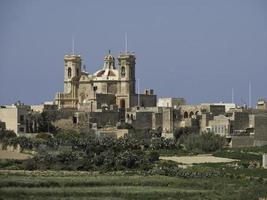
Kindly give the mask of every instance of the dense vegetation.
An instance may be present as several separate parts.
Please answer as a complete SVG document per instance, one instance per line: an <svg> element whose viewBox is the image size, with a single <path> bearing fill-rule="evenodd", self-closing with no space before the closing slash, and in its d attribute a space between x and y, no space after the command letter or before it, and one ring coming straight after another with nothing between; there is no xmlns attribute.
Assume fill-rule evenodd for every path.
<svg viewBox="0 0 267 200"><path fill-rule="evenodd" d="M141 139L133 136L128 136L118 139L104 135L99 137L90 131L78 132L72 131L64 132L60 131L52 135L45 133L38 134L35 138L19 137L13 137L9 136L4 140L5 144L13 145L15 146L19 144L22 149L35 152L34 157L24 162L20 167L21 168L31 170L40 169L45 170L49 169L58 170L102 170L106 171L111 170L119 170L132 169L149 170L153 168L154 163L159 160L159 152L163 150L166 151L180 151L211 152L222 148L223 144L223 139L212 134L199 135L193 134L188 134L183 136L177 140L166 139L161 137L157 131L148 131L151 137L145 139Z"/></svg>

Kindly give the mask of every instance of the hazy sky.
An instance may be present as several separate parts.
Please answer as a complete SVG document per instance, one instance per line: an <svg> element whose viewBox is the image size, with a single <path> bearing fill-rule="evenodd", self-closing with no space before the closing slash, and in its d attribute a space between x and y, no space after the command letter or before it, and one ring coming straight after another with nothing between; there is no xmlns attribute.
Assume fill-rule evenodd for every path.
<svg viewBox="0 0 267 200"><path fill-rule="evenodd" d="M267 0L261 0L146 0L114 0L76 1L58 0L0 0L0 104L9 104L19 100L29 104L33 104L53 100L56 91L63 91L63 56L71 52L73 35L75 39L75 51L81 55L89 73L93 73L103 65L103 59L110 49L116 58L120 51L124 51L124 34L128 32L128 49L136 54L136 77L140 79L140 85L141 91L146 88L153 88L159 96L184 97L190 103L215 102L223 101L230 102L232 87L235 92L235 99L237 103L248 102L248 86L250 80L252 85L252 98L254 105L259 97L267 98Z"/></svg>

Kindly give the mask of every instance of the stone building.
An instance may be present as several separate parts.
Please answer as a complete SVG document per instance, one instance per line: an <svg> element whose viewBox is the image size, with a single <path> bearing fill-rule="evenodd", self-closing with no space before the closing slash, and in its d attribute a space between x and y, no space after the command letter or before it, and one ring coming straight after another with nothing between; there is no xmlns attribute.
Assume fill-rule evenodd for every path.
<svg viewBox="0 0 267 200"><path fill-rule="evenodd" d="M267 101L263 99L259 99L257 103L257 104L256 108L262 110L267 110Z"/></svg>
<svg viewBox="0 0 267 200"><path fill-rule="evenodd" d="M209 131L222 136L228 136L230 134L230 130L231 124L229 117L227 117L224 115L217 115L219 116L214 116L214 118L208 122L209 127Z"/></svg>
<svg viewBox="0 0 267 200"><path fill-rule="evenodd" d="M94 73L90 74L81 68L82 64L82 59L80 55L66 55L64 58L64 92L56 94L55 101L59 108L77 109L81 111L86 111L93 112L103 108L104 107L117 106L124 117L125 109L136 106L149 107L156 106L156 95L154 95L153 90L146 90L144 94L136 94L135 62L136 58L134 54L127 52L120 54L118 58L118 69L116 66L116 59L109 53L104 59L104 64L102 68Z"/></svg>
<svg viewBox="0 0 267 200"><path fill-rule="evenodd" d="M136 83L135 70L136 58L134 54L127 52L121 53L116 60L110 52L104 58L104 63L102 67L94 73L87 72L85 68L82 68L82 59L80 55L65 55L64 60L64 91L56 94L55 103L60 110L71 110L75 113L72 119L74 126L93 124L96 128L107 129L107 132L114 132L117 122L125 122L131 125L135 129L141 129L145 130L150 129L161 129L164 137L173 137L173 133L176 129L183 128L191 128L192 131L201 133L210 132L224 136L231 140L233 146L251 145L258 141L267 141L265 132L267 124L266 114L267 112L267 104L265 100L259 100L256 110L240 107L233 103L206 103L195 105L187 105L184 98L159 98L158 100L152 89L146 89L143 94L136 94ZM112 131L109 127L113 127Z"/></svg>
<svg viewBox="0 0 267 200"><path fill-rule="evenodd" d="M185 99L183 98L177 98L166 97L162 98L159 98L157 102L157 107L170 107L177 108L181 105L185 105L186 103Z"/></svg>
<svg viewBox="0 0 267 200"><path fill-rule="evenodd" d="M257 146L267 145L267 113L263 113L259 114L255 114L253 118L253 125L252 125L254 129L254 145Z"/></svg>
<svg viewBox="0 0 267 200"><path fill-rule="evenodd" d="M5 124L5 128L8 130L12 130L17 134L30 133L39 131L38 130L38 125L37 121L31 118L31 110L30 106L25 105L19 102L16 103L12 105L1 106L0 109L0 121L4 122Z"/></svg>
<svg viewBox="0 0 267 200"><path fill-rule="evenodd" d="M45 102L42 104L36 105L32 105L30 106L32 111L37 113L41 113L46 111L50 111L57 110L57 105L54 104L54 102Z"/></svg>

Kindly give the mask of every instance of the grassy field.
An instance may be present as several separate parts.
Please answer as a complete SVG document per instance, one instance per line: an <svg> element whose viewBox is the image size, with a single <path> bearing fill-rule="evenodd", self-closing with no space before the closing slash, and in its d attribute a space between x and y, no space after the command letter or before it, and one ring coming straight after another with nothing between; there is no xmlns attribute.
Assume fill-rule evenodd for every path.
<svg viewBox="0 0 267 200"><path fill-rule="evenodd" d="M17 171L17 172L0 171L0 199L76 199L151 199L155 200L160 199L257 199L260 197L267 197L267 185L261 182L241 179L219 178L212 178L202 179L192 178L188 179L162 176L139 176L135 175L131 176L121 175L107 175L95 174L87 172L40 172L38 171L30 172Z"/></svg>

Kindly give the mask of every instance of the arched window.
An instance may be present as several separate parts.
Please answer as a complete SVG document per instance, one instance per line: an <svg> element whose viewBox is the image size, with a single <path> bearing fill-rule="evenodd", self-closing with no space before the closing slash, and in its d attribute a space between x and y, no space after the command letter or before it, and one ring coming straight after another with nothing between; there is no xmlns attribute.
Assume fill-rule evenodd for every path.
<svg viewBox="0 0 267 200"><path fill-rule="evenodd" d="M184 118L188 118L188 112L184 112Z"/></svg>
<svg viewBox="0 0 267 200"><path fill-rule="evenodd" d="M125 77L125 67L123 67L125 66L121 67L121 77Z"/></svg>
<svg viewBox="0 0 267 200"><path fill-rule="evenodd" d="M72 74L71 69L69 66L68 71L68 78L71 78L71 72Z"/></svg>
<svg viewBox="0 0 267 200"><path fill-rule="evenodd" d="M192 111L191 111L189 115L190 118L192 118L194 114Z"/></svg>

